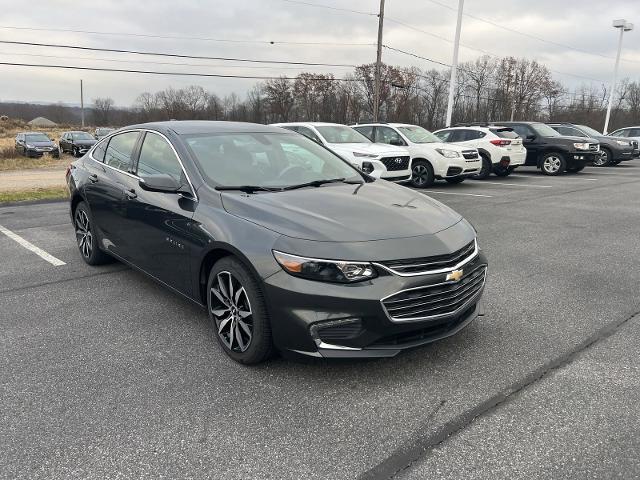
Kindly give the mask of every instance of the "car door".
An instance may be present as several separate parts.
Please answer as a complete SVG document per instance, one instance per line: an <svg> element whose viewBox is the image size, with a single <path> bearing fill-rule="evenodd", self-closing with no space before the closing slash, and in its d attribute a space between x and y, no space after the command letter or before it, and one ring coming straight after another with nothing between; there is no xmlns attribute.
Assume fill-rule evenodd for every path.
<svg viewBox="0 0 640 480"><path fill-rule="evenodd" d="M191 222L196 204L196 198L175 150L167 139L158 133L147 131L142 138L137 160L136 173L137 178L129 178L126 201L127 221L129 228L127 235L135 256L134 263L141 268L161 281L186 294L191 294L190 269L189 258L195 236L191 232ZM191 194L172 193L148 191L141 187L138 178L157 174L165 174L173 177L185 186Z"/></svg>
<svg viewBox="0 0 640 480"><path fill-rule="evenodd" d="M542 141L528 125L512 124L507 125L510 127L522 138L523 144L527 150L526 163L528 165L536 165L538 157L542 149L543 145Z"/></svg>
<svg viewBox="0 0 640 480"><path fill-rule="evenodd" d="M130 227L126 217L126 203L130 180L134 177L132 173L132 159L138 145L140 131L129 131L114 136L107 140L100 142L85 158L85 167L89 175L84 191L85 197L89 204L94 222L99 230L103 248L127 260L132 261L133 253L130 243L131 239L128 231Z"/></svg>

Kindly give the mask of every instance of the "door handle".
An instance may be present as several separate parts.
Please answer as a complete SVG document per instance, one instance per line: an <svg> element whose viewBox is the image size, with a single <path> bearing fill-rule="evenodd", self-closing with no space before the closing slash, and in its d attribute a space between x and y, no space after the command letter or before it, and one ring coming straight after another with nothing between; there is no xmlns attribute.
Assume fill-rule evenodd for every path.
<svg viewBox="0 0 640 480"><path fill-rule="evenodd" d="M134 189L128 189L130 190L125 190L125 195L126 195L128 199L133 199L137 198L137 195Z"/></svg>
<svg viewBox="0 0 640 480"><path fill-rule="evenodd" d="M88 176L90 182L94 183L98 182L98 178L97 174L92 174Z"/></svg>

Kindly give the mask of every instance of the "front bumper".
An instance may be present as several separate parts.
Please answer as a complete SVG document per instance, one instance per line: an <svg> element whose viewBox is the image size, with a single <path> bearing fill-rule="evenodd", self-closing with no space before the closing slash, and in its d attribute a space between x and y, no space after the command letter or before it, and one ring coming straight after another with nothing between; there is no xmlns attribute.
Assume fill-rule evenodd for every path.
<svg viewBox="0 0 640 480"><path fill-rule="evenodd" d="M573 151L567 155L567 162L570 164L576 164L580 165L593 163L600 155L600 151Z"/></svg>
<svg viewBox="0 0 640 480"><path fill-rule="evenodd" d="M403 291L441 285L445 281L446 273L411 276L395 275L376 266L379 276L371 281L348 285L323 283L302 279L281 271L267 278L264 284L265 295L271 318L273 339L279 349L317 357L385 357L394 356L402 351L439 340L455 334L484 313L481 301L484 288L484 278L478 291L464 300L454 312L425 319L398 320L390 317L381 300ZM477 256L463 266L465 273L460 282L480 269L486 269L486 260L481 251Z"/></svg>
<svg viewBox="0 0 640 480"><path fill-rule="evenodd" d="M26 154L28 157L37 158L41 157L45 155L58 156L59 154L59 148L34 148L32 149L27 149Z"/></svg>

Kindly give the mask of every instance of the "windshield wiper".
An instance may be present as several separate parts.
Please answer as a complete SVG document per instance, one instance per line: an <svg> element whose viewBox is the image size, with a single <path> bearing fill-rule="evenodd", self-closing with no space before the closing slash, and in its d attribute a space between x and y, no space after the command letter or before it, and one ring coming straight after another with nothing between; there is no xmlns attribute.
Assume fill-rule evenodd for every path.
<svg viewBox="0 0 640 480"><path fill-rule="evenodd" d="M330 183L337 183L342 182L350 184L358 183L359 184L364 182L358 181L348 180L344 178L327 179L323 180L317 180L295 185L288 186L283 188L283 190L290 190L302 188L307 187L319 187L322 185Z"/></svg>
<svg viewBox="0 0 640 480"><path fill-rule="evenodd" d="M282 188L274 188L276 189L261 186L251 185L246 185L230 186L224 185L215 187L215 190L220 191L231 191L235 190L240 191L246 193L253 193L257 191L276 192L282 191Z"/></svg>

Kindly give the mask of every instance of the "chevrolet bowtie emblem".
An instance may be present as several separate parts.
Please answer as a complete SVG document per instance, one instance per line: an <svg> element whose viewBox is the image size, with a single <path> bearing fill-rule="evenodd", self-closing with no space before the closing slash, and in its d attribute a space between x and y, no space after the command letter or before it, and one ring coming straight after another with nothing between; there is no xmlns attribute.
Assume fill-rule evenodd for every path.
<svg viewBox="0 0 640 480"><path fill-rule="evenodd" d="M458 282L462 277L464 272L461 268L460 270L456 270L451 272L452 273L448 273L446 277L446 281L451 281Z"/></svg>

